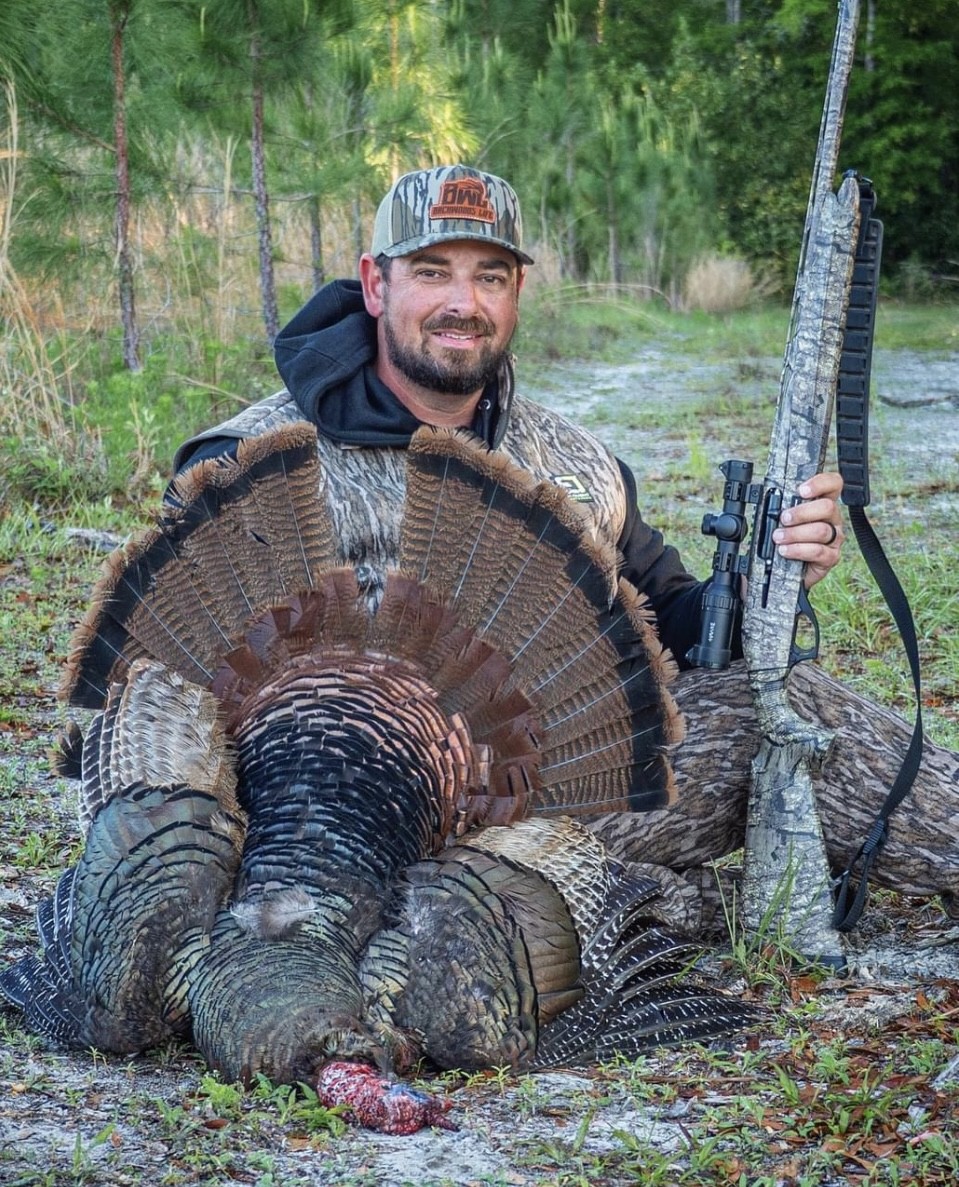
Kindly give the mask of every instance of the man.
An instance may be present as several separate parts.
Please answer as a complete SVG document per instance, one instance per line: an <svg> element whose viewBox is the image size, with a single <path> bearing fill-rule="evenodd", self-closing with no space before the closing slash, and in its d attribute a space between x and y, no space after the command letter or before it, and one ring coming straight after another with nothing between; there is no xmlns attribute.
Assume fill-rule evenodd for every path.
<svg viewBox="0 0 959 1187"><path fill-rule="evenodd" d="M409 173L394 183L377 210L370 250L359 261L359 281L335 280L317 293L279 334L274 348L286 389L182 445L174 461L178 471L202 458L233 453L239 440L298 419L314 423L344 563L354 565L371 605L377 605L386 570L397 554L407 444L420 424L468 428L535 476L561 485L578 502L595 533L615 541L625 558L624 575L646 595L657 617L660 636L682 667L698 636L703 584L686 571L678 555L637 511L636 484L631 472L592 435L516 394L509 347L519 317L519 297L531 258L524 252L519 202L512 188L500 178L458 164ZM692 872L741 844L751 754L757 735L740 666L730 674L682 684L675 692L686 713L689 738L676 756L681 798L674 811L646 815L641 830L617 817L596 825L615 848L657 864ZM820 803L837 864L849 860L883 797L885 773L880 760L903 723L887 714L863 722L862 701L831 680L823 690L817 669L811 693L804 675L799 689L820 715L853 705L845 747L836 746L842 779L879 767L879 776L856 803L826 783ZM810 588L838 563L843 539L838 499L842 486L839 474L821 473L800 488L805 501L786 512L774 539L783 555L806 562L805 585ZM927 845L918 864L907 844L887 862L888 881L913 893L935 893L956 883L956 871L942 869ZM694 871L682 886L692 885L690 921L697 922L700 887ZM924 794L921 779L916 792L933 800L936 774ZM733 657L742 654L737 628Z"/></svg>
<svg viewBox="0 0 959 1187"><path fill-rule="evenodd" d="M187 443L176 455L175 468L234 448L237 439L290 419L307 419L316 425L340 517L345 561L367 565L372 597L380 587L383 567L392 560L395 526L383 523L399 500L379 496L402 488L403 449L420 424L469 428L529 470L566 488L593 519L596 530L616 540L626 560L625 575L646 594L657 615L661 637L682 666L697 637L702 586L638 514L634 476L591 435L515 394L509 346L518 321L519 296L531 258L522 249L522 224L517 196L504 180L457 164L408 174L395 183L377 210L371 249L359 261L360 282L334 281L313 297L276 339L276 360L288 392L268 399ZM783 554L807 562L806 585L810 587L837 564L843 539L837 502L842 480L836 473L813 476L802 492L808 501L787 512L776 539ZM371 519L367 490L378 492Z"/></svg>

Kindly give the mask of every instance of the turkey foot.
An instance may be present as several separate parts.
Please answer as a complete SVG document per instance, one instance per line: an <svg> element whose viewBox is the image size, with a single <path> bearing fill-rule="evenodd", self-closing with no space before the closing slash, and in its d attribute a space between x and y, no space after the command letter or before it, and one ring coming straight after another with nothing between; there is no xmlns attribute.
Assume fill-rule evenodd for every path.
<svg viewBox="0 0 959 1187"><path fill-rule="evenodd" d="M449 1099L441 1099L385 1077L370 1065L343 1061L333 1061L322 1067L317 1080L316 1089L320 1102L327 1107L345 1105L349 1108L351 1120L369 1129L392 1135L409 1135L429 1125L454 1131L458 1127L445 1116L454 1103Z"/></svg>

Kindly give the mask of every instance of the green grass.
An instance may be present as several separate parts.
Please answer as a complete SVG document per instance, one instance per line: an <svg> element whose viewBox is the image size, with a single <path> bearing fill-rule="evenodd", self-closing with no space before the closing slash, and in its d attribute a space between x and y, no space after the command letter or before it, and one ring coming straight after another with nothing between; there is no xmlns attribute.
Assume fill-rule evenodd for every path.
<svg viewBox="0 0 959 1187"><path fill-rule="evenodd" d="M786 301L768 301L745 310L725 315L675 311L656 301L615 300L572 286L556 290L535 290L525 297L515 349L521 359L534 363L589 359L618 363L630 361L637 351L653 346L675 358L677 362L782 358L789 329L790 308ZM909 304L893 299L881 299L877 315L876 342L877 349L906 349L939 354L959 349L959 308L954 304Z"/></svg>
<svg viewBox="0 0 959 1187"><path fill-rule="evenodd" d="M876 341L883 349L906 349L938 353L959 350L959 309L953 304L910 305L900 301L881 301L878 309L876 323Z"/></svg>

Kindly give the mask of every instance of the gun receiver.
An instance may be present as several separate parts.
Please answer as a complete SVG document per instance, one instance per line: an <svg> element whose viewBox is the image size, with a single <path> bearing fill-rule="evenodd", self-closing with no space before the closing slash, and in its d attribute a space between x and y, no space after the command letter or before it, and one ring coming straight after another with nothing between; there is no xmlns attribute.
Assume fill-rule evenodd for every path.
<svg viewBox="0 0 959 1187"><path fill-rule="evenodd" d="M781 488L771 485L764 491L763 484L752 484L753 466L752 462L732 459L719 466L725 478L722 513L706 513L701 528L702 535L715 537L718 542L712 561L713 576L704 593L701 608L699 641L685 655L692 666L716 670L727 669L731 660L733 635L742 600L739 578L749 572L749 559L741 554L741 547L748 534L747 506L754 506L755 559L762 562L762 584L761 605L768 608L775 550L773 533L779 525L783 501ZM801 584L798 593L788 661L789 666L818 657L820 638L819 622ZM798 644L798 629L804 618L814 634L811 646L802 649Z"/></svg>

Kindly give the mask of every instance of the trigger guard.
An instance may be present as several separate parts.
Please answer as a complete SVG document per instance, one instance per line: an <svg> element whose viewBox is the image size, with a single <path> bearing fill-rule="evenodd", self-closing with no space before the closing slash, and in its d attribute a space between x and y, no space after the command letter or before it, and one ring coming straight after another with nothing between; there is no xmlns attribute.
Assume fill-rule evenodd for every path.
<svg viewBox="0 0 959 1187"><path fill-rule="evenodd" d="M797 606L789 657L789 666L791 667L798 663L818 658L820 647L820 629L817 617L808 597L805 587L801 586L797 602ZM814 637L811 647L805 649L797 647L796 638L800 618L805 618L812 626Z"/></svg>

